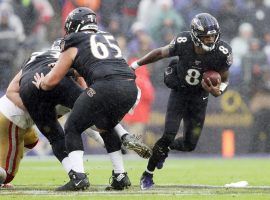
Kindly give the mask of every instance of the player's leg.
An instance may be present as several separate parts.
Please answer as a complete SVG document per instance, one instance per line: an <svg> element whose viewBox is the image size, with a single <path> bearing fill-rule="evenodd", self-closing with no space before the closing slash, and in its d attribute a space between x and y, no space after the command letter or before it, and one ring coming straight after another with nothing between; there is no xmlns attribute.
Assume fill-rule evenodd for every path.
<svg viewBox="0 0 270 200"><path fill-rule="evenodd" d="M108 132L101 133L101 135L104 141L106 149L111 160L113 168L110 186L107 187L106 190L122 190L129 187L131 184L126 171L125 172L124 165L121 150L121 145L122 145L121 141L119 137L115 131L112 130Z"/></svg>
<svg viewBox="0 0 270 200"><path fill-rule="evenodd" d="M71 161L75 164L72 170L76 173L84 173L79 171L84 171L83 164L83 145L81 137L81 133L89 127L95 124L98 129L105 130L109 130L116 126L116 125L124 116L132 106L135 102L136 98L137 90L135 83L133 83L134 91L129 92L129 90L125 93L127 88L130 89L129 85L129 81L125 81L125 84L116 84L121 81L118 81L114 84L113 81L98 81L82 93L76 101L72 110L70 116L67 121L65 126L66 142L67 149L69 153L69 157ZM74 180L71 178L69 183L65 184L68 185L74 185L76 180ZM65 187L65 185L58 189L63 190L70 190L70 188ZM123 94L121 90L125 91ZM111 87L112 84L115 87Z"/></svg>
<svg viewBox="0 0 270 200"><path fill-rule="evenodd" d="M23 156L24 145L23 140L24 130L18 127L13 123L8 120L5 116L0 113L0 144L1 148L0 155L0 184L6 184L11 182L15 176L18 170L20 162Z"/></svg>
<svg viewBox="0 0 270 200"><path fill-rule="evenodd" d="M156 167L160 167L164 162L168 155L169 149L169 145L173 142L176 135L178 131L184 110L185 110L185 103L184 105L185 100L183 96L178 92L174 90L172 90L168 101L167 108L165 123L165 128L164 132L162 136L155 144L153 149L153 153L148 162L147 168L143 174L140 181L141 185L141 189L147 189L151 188L154 184L153 179L153 174Z"/></svg>
<svg viewBox="0 0 270 200"><path fill-rule="evenodd" d="M122 141L122 143L127 149L135 151L140 157L144 158L148 158L152 155L152 151L150 147L147 146L147 145L140 141L138 137L137 137L133 134L128 133L128 131L124 129L122 125L121 124L117 124L114 128L114 129L120 137Z"/></svg>
<svg viewBox="0 0 270 200"><path fill-rule="evenodd" d="M64 127L65 131L65 138L68 155L70 161L72 165L71 170L69 174L70 180L69 182L55 190L62 191L83 190L89 187L90 185L88 178L84 170L83 158L84 150L81 134L88 128L92 126L97 116L96 110L101 110L103 106L99 104L98 100L99 94L97 98L96 95L91 98L86 91L80 95L76 101L70 114L66 122Z"/></svg>
<svg viewBox="0 0 270 200"><path fill-rule="evenodd" d="M24 147L28 149L33 149L37 144L39 140L38 134L36 130L35 129L31 127L32 128L28 128L25 133L24 138Z"/></svg>
<svg viewBox="0 0 270 200"><path fill-rule="evenodd" d="M184 123L184 128L183 137L180 137L175 140L174 141L170 146L171 149L182 151L186 151L189 152L194 150L197 144L203 128L206 112L207 104L207 100L203 100L201 96L194 98L188 106L187 108L187 112L185 114L183 119Z"/></svg>
<svg viewBox="0 0 270 200"><path fill-rule="evenodd" d="M21 83L20 90L20 96L31 117L40 131L49 141L51 145L54 154L60 162L68 156L66 151L64 131L57 120L57 117L55 109L54 98L54 90L50 91L41 91L36 88L30 81L28 82L26 81Z"/></svg>

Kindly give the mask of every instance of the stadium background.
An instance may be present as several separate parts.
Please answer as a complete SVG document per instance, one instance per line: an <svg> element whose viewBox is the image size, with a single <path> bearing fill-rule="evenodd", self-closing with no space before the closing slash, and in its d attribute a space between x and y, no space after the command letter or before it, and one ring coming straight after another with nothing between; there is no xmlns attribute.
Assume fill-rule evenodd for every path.
<svg viewBox="0 0 270 200"><path fill-rule="evenodd" d="M216 154L221 155L223 150L228 150L230 155L232 141L236 155L256 153L268 153L270 149L269 139L270 135L269 123L270 115L270 23L270 0L264 0L128 0L23 0L0 0L0 90L3 95L9 81L19 69L21 64L30 53L49 47L52 41L56 38L63 36L63 21L67 13L77 5L88 6L96 11L101 29L109 31L117 38L124 56L129 62L143 55L152 49L169 43L174 36L181 31L189 30L189 24L192 17L196 14L202 12L209 12L218 19L221 29L221 38L232 45L234 57L234 63L230 69L231 76L229 90L222 96L218 98L210 97L205 125L201 138L195 152L201 154ZM149 87L145 89L150 96L146 97L146 107L142 114L138 114L139 117L126 119L124 124L127 129L142 134L145 142L152 145L162 133L169 90L163 83L163 69L169 63L170 59L164 59L143 69L140 73L144 74L142 83L150 83ZM87 153L105 153L105 150L89 138L85 137L85 145ZM41 141L36 149L28 155L39 155L50 154L50 149L46 140L41 136ZM223 144L228 148L224 148Z"/></svg>

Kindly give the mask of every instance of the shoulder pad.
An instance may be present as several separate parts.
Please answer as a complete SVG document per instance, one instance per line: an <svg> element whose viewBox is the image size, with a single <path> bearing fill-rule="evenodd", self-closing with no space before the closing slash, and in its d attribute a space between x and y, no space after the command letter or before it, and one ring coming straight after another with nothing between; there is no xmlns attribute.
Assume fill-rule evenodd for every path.
<svg viewBox="0 0 270 200"><path fill-rule="evenodd" d="M221 45L222 46L227 49L228 49L228 53L232 53L232 49L231 46L226 42L221 40L217 43L218 49Z"/></svg>
<svg viewBox="0 0 270 200"><path fill-rule="evenodd" d="M81 41L83 37L82 36L82 32L78 32L80 33L72 33L68 35L64 38L64 41L62 45L61 43L61 48L62 48L61 50L62 52L71 47L76 47Z"/></svg>
<svg viewBox="0 0 270 200"><path fill-rule="evenodd" d="M224 41L220 40L217 44L217 48L216 46L218 53L219 51L219 56L225 60L227 65L230 66L233 62L232 49L230 45Z"/></svg>

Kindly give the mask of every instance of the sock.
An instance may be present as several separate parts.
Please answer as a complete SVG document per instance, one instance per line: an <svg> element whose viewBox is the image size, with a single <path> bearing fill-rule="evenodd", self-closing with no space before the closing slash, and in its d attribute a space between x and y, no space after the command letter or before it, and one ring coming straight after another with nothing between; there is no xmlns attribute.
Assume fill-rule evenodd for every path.
<svg viewBox="0 0 270 200"><path fill-rule="evenodd" d="M84 151L78 150L74 151L73 151L68 154L69 159L71 163L72 168L70 168L76 172L83 173L86 173L84 172L83 157Z"/></svg>
<svg viewBox="0 0 270 200"><path fill-rule="evenodd" d="M105 147L104 141L103 140L99 133L99 132L96 131L91 128L89 128L83 132L93 139L102 146Z"/></svg>
<svg viewBox="0 0 270 200"><path fill-rule="evenodd" d="M116 151L108 154L111 160L113 169L114 171L114 173L124 173L125 171L123 162L123 158L121 152L121 150L117 151Z"/></svg>
<svg viewBox="0 0 270 200"><path fill-rule="evenodd" d="M72 168L72 163L70 161L69 157L65 157L62 161L63 162L61 162L64 169L68 174L69 172Z"/></svg>
<svg viewBox="0 0 270 200"><path fill-rule="evenodd" d="M117 124L114 128L114 129L119 137L120 138L122 139L122 136L129 133L128 132L128 131L124 129L122 125L121 124Z"/></svg>

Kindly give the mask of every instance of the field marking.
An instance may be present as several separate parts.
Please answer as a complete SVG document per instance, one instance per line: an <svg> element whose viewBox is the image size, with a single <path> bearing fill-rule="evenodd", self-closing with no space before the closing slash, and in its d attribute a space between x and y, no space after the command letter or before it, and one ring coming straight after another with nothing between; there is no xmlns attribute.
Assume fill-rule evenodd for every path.
<svg viewBox="0 0 270 200"><path fill-rule="evenodd" d="M150 195L154 194L159 196L166 195L175 195L179 196L190 195L232 195L251 194L255 195L266 194L270 194L270 186L251 186L235 188L230 188L222 186L200 185L162 185L156 186L150 190L140 190L139 186L134 186L127 190L119 191L104 191L105 185L93 185L88 191L66 192L57 192L52 190L57 186L48 186L52 189L42 189L42 186L36 186L35 185L36 189L30 189L29 186L18 186L14 189L1 189L1 195L15 195L13 196L22 195L33 195L56 196L73 196L80 195L78 196L93 195L111 195L132 196Z"/></svg>

